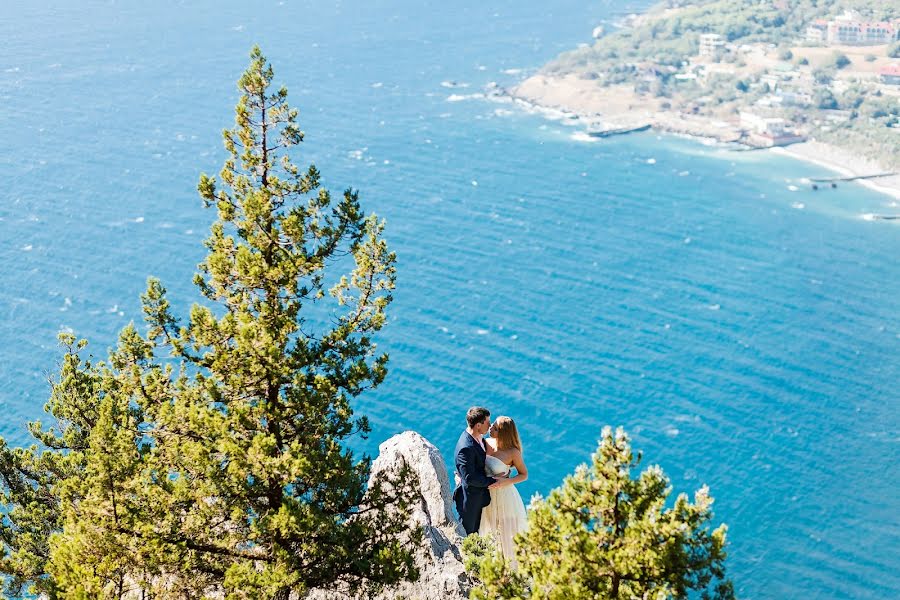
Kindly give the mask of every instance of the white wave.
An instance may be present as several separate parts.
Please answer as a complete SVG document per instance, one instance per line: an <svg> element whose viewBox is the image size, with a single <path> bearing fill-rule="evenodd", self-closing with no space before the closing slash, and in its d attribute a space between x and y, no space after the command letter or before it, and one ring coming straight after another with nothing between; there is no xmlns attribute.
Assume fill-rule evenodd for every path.
<svg viewBox="0 0 900 600"><path fill-rule="evenodd" d="M469 87L470 83L451 81L442 81L440 85L446 88L465 88Z"/></svg>
<svg viewBox="0 0 900 600"><path fill-rule="evenodd" d="M789 185L787 189L790 191L795 192L793 191L798 191L799 189L797 186L793 185Z"/></svg>
<svg viewBox="0 0 900 600"><path fill-rule="evenodd" d="M667 436L674 437L680 434L680 430L672 425L669 425L665 427L664 432Z"/></svg>
<svg viewBox="0 0 900 600"><path fill-rule="evenodd" d="M495 109L494 111L494 115L497 116L502 117L509 116L513 114L513 112L505 109Z"/></svg>
<svg viewBox="0 0 900 600"><path fill-rule="evenodd" d="M576 131L569 136L572 140L580 142L593 143L599 141L598 138L591 136L583 131ZM586 176L586 173L582 173L582 176Z"/></svg>
<svg viewBox="0 0 900 600"><path fill-rule="evenodd" d="M656 159L654 158L648 158L646 161L646 163L651 165L656 164Z"/></svg>
<svg viewBox="0 0 900 600"><path fill-rule="evenodd" d="M862 215L861 216L862 219L868 221L874 221L876 216L872 213L866 213Z"/></svg>
<svg viewBox="0 0 900 600"><path fill-rule="evenodd" d="M355 150L348 152L348 157L357 160L362 160L366 151L369 149L365 146L364 148Z"/></svg>
<svg viewBox="0 0 900 600"><path fill-rule="evenodd" d="M707 306L707 308L710 310L716 311L720 310L721 307L720 304L712 304Z"/></svg>
<svg viewBox="0 0 900 600"><path fill-rule="evenodd" d="M113 314L118 312L118 306L117 304L107 310L107 313Z"/></svg>
<svg viewBox="0 0 900 600"><path fill-rule="evenodd" d="M31 251L33 248L34 247L30 244L28 244L21 247L22 252L23 251Z"/></svg>
<svg viewBox="0 0 900 600"><path fill-rule="evenodd" d="M477 329L475 333L478 335L486 335L490 332L488 330L482 329Z"/></svg>
<svg viewBox="0 0 900 600"><path fill-rule="evenodd" d="M688 244L692 243L692 238L690 237L686 237L683 241L684 244Z"/></svg>
<svg viewBox="0 0 900 600"><path fill-rule="evenodd" d="M696 422L700 422L700 417L697 415L678 415L674 417L674 421L683 423Z"/></svg>
<svg viewBox="0 0 900 600"><path fill-rule="evenodd" d="M473 187L477 187L478 186L478 182L477 180L473 180L472 179L471 184Z"/></svg>
<svg viewBox="0 0 900 600"><path fill-rule="evenodd" d="M501 71L505 74L510 75L517 75L521 73L522 73L523 69L519 68L511 68Z"/></svg>
<svg viewBox="0 0 900 600"><path fill-rule="evenodd" d="M145 219L143 216L141 216L136 218L132 221L135 223L143 223Z"/></svg>
<svg viewBox="0 0 900 600"><path fill-rule="evenodd" d="M371 87L376 89L379 88L383 87L383 83L381 82L378 82L371 84Z"/></svg>
<svg viewBox="0 0 900 600"><path fill-rule="evenodd" d="M457 94L452 94L446 98L446 102L456 102L473 99L477 99L484 98L484 94L476 93L474 94L463 95Z"/></svg>
<svg viewBox="0 0 900 600"><path fill-rule="evenodd" d="M72 334L73 334L75 330L68 326L64 325L59 325L59 330L61 333Z"/></svg>
<svg viewBox="0 0 900 600"><path fill-rule="evenodd" d="M232 31L241 32L244 30L245 26L243 25L238 25L231 28Z"/></svg>
<svg viewBox="0 0 900 600"><path fill-rule="evenodd" d="M678 173L678 176L682 177L689 176L691 171L685 170Z"/></svg>
<svg viewBox="0 0 900 600"><path fill-rule="evenodd" d="M801 202L793 202L791 205L792 208L797 209L803 209L805 208L805 204Z"/></svg>

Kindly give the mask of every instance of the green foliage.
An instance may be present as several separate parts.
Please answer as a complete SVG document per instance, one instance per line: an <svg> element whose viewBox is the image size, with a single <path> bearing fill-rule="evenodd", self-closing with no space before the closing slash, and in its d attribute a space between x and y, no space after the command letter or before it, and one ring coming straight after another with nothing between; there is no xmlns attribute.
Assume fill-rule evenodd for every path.
<svg viewBox="0 0 900 600"><path fill-rule="evenodd" d="M824 109L835 109L839 108L838 102L830 90L826 88L817 90L814 99L814 103L817 108Z"/></svg>
<svg viewBox="0 0 900 600"><path fill-rule="evenodd" d="M890 45L887 50L887 56L891 58L900 58L900 40Z"/></svg>
<svg viewBox="0 0 900 600"><path fill-rule="evenodd" d="M470 535L464 539L462 549L466 571L476 580L482 582L473 588L470 594L471 600L526 600L531 598L530 582L524 572L514 569L503 555L497 544L492 538Z"/></svg>
<svg viewBox="0 0 900 600"><path fill-rule="evenodd" d="M202 598L221 590L227 599L285 599L316 587L366 591L416 576L410 549L419 532L411 531L406 518L416 483L409 472L369 479L370 458L357 458L346 446L351 437L370 431L366 418L354 416L350 400L384 381L388 356L378 353L372 337L382 328L394 283L394 258L382 236L383 223L362 211L356 192L348 188L337 201L321 185L317 168L298 169L287 152L304 139L284 88L272 90L273 69L255 47L248 70L240 77L235 126L223 133L228 157L218 179L202 175L198 188L205 203L219 212L206 243L209 252L194 280L207 302L193 307L185 324L174 318L163 285L152 279L142 299L148 334L126 326L107 362L94 363L83 358L85 343L63 336L67 351L46 409L57 425L45 430L39 422L29 427L40 446L11 450L0 440L0 488L7 513L2 521L0 571L10 576L7 593L44 592L53 599L118 598L138 590L144 598Z"/></svg>
<svg viewBox="0 0 900 600"><path fill-rule="evenodd" d="M851 60L844 54L836 51L833 55L831 63L836 69L842 69L847 66L851 64Z"/></svg>
<svg viewBox="0 0 900 600"><path fill-rule="evenodd" d="M815 82L821 85L829 85L834 78L835 73L833 69L819 68L813 71L812 75Z"/></svg>
<svg viewBox="0 0 900 600"><path fill-rule="evenodd" d="M660 468L653 465L632 479L632 470L639 466L640 456L634 456L626 433L605 428L598 449L589 465L582 465L545 499L532 501L527 531L517 538L518 571L514 571L491 546L482 541L466 541L467 569L479 581L471 598L526 598L534 600L656 598L687 598L690 593L700 593L703 598L734 599L733 585L725 576L726 525L710 530L712 500L705 486L696 492L692 503L684 493L678 496L671 508L666 506L672 488Z"/></svg>

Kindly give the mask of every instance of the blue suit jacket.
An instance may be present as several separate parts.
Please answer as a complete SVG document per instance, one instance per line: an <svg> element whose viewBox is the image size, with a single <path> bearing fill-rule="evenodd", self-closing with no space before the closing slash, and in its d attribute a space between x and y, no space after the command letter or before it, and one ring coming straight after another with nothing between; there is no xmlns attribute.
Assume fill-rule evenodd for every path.
<svg viewBox="0 0 900 600"><path fill-rule="evenodd" d="M484 450L467 431L463 431L456 446L455 457L455 468L460 477L461 483L456 488L453 495L458 512L467 530L472 526L476 530L479 523L482 508L490 503L490 495L487 487L497 480L486 475L485 466L486 454Z"/></svg>

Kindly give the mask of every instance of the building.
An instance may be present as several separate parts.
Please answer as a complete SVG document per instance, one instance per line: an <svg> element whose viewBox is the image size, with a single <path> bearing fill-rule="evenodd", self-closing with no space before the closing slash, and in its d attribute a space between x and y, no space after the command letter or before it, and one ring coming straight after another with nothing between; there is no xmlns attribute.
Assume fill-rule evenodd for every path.
<svg viewBox="0 0 900 600"><path fill-rule="evenodd" d="M807 27L805 34L805 40L810 43L815 44L822 44L826 41L828 21L822 20L817 20Z"/></svg>
<svg viewBox="0 0 900 600"><path fill-rule="evenodd" d="M814 44L821 44L825 42L826 38L826 31L827 30L811 26L806 29L805 36L805 41Z"/></svg>
<svg viewBox="0 0 900 600"><path fill-rule="evenodd" d="M720 34L708 33L706 34L701 34L700 37L699 56L717 59L724 53L725 42Z"/></svg>
<svg viewBox="0 0 900 600"><path fill-rule="evenodd" d="M896 63L882 67L879 71L879 78L882 83L890 85L900 85L900 64Z"/></svg>
<svg viewBox="0 0 900 600"><path fill-rule="evenodd" d="M886 44L898 39L900 32L900 22L869 22L861 20L858 14L848 10L846 13L828 22L825 33L825 38L829 45L873 45Z"/></svg>
<svg viewBox="0 0 900 600"><path fill-rule="evenodd" d="M741 127L753 133L775 137L783 135L785 131L785 120L781 118L764 117L750 112L740 111L740 121Z"/></svg>
<svg viewBox="0 0 900 600"><path fill-rule="evenodd" d="M776 90L779 85L781 81L780 75L767 73L759 77L760 83L767 85L769 90L772 91Z"/></svg>
<svg viewBox="0 0 900 600"><path fill-rule="evenodd" d="M792 91L781 91L780 96L782 100L782 105L786 106L807 107L813 103L813 99L812 95L806 92Z"/></svg>
<svg viewBox="0 0 900 600"><path fill-rule="evenodd" d="M761 116L755 113L740 111L740 126L746 133L747 141L754 145L762 147L783 146L806 140L805 137L787 127L785 119Z"/></svg>

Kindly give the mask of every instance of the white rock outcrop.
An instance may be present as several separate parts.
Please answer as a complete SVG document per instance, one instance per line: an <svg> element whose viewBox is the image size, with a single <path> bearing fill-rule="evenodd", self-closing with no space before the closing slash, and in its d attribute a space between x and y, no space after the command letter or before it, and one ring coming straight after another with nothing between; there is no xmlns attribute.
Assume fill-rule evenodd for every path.
<svg viewBox="0 0 900 600"><path fill-rule="evenodd" d="M421 435L413 431L407 431L389 438L379 446L379 454L372 465L370 479L385 471L397 473L406 465L418 476L420 495L409 516L411 524L423 530L421 545L415 549L415 563L419 571L419 579L415 582L405 582L386 589L376 596L374 600L467 600L472 584L464 569L460 548L465 532L455 518L451 504L451 492L446 465L438 449ZM308 600L358 600L374 598L367 595L351 596L332 591L316 590L308 595Z"/></svg>
<svg viewBox="0 0 900 600"><path fill-rule="evenodd" d="M372 465L371 477L381 472L399 470L405 463L418 475L420 495L419 502L410 515L411 522L424 531L422 546L416 551L416 562L420 575L418 582L405 583L385 591L378 597L384 600L398 598L409 600L440 600L468 598L471 583L465 572L460 547L465 533L455 517L451 504L451 492L446 465L438 449L420 434L412 431L407 431L389 438L379 446L379 455Z"/></svg>

